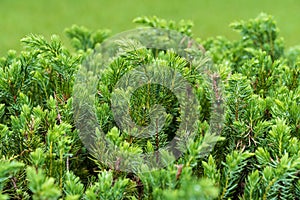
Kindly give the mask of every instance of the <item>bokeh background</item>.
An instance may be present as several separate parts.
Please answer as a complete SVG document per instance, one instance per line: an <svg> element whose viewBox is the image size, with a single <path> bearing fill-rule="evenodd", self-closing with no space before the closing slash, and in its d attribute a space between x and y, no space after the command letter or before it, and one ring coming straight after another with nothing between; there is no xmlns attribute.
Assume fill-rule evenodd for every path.
<svg viewBox="0 0 300 200"><path fill-rule="evenodd" d="M186 19L191 19L194 23L194 36L202 38L213 37L219 35L223 35L230 39L234 39L238 38L238 34L231 30L229 23L239 20L244 20L255 17L261 12L265 12L274 16L280 29L280 34L284 38L287 47L300 45L300 1L294 0L198 0L0 0L0 57L5 55L7 50L12 49L20 50L21 46L20 39L29 33L42 34L48 39L52 33L59 35L68 47L68 42L64 35L64 29L70 27L74 24L86 26L91 29L110 29L113 34L133 28L137 26L131 22L135 17L142 16L157 16L162 18L175 20Z"/></svg>

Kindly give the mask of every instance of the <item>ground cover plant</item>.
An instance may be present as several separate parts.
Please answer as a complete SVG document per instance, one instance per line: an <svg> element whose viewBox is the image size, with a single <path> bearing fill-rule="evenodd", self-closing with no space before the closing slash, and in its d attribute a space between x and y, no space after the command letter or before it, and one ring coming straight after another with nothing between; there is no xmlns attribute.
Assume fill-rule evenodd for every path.
<svg viewBox="0 0 300 200"><path fill-rule="evenodd" d="M198 115L195 132L197 137L190 140L182 156L177 159L154 171L122 171L118 160L112 165L101 162L102 151L101 146L89 152L79 136L79 131L75 125L76 113L73 107L76 75L83 61L110 36L107 30L92 31L85 28L76 26L66 29L66 34L72 42L74 50L66 49L55 34L49 42L41 36L31 35L21 39L24 47L22 52L9 51L0 61L0 199L159 199L298 199L300 195L300 183L299 174L300 166L299 143L300 121L300 72L299 68L300 52L298 48L286 49L273 17L265 14L260 14L257 18L232 23L231 27L242 35L239 40L232 41L222 37L210 38L205 40L194 38L199 44L195 50L188 45L185 51L200 54L203 58L201 65L189 61L183 56L176 55L172 50L149 49L129 41L123 41L121 50L126 49L129 54L120 56L111 63L108 69L99 74L95 96L95 108L98 121L109 141L109 145L118 147L122 153L133 157L141 152L153 152L167 144L182 121L184 116L177 99L168 88L157 85L141 87L136 91L130 100L131 116L137 124L143 126L150 123L151 109L155 104L162 104L166 111L166 121L160 133L146 139L136 138L118 126L111 111L112 90L123 74L140 64L164 64L181 72L183 77L191 84L200 104L197 109ZM172 22L153 17L140 17L133 21L141 26L173 30L193 38L192 25L189 21ZM224 117L220 135L213 135L210 120L215 110L210 107L215 99L222 104L221 113ZM197 67L211 66L218 76L212 77L212 83L197 72ZM222 98L218 99L213 84L218 82L223 83L221 88ZM211 151L203 155L203 148ZM216 144L210 149L212 143Z"/></svg>

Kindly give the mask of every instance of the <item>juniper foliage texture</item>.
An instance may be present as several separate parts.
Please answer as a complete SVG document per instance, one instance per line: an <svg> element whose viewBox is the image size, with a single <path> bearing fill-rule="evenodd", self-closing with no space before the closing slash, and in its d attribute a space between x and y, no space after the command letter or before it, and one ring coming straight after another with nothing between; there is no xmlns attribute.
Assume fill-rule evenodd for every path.
<svg viewBox="0 0 300 200"><path fill-rule="evenodd" d="M73 97L74 82L82 61L90 55L94 49L109 37L109 31L105 30L92 31L82 27L74 26L66 30L66 35L71 39L75 50L67 50L55 34L49 42L41 36L31 35L21 40L24 46L23 52L9 51L0 61L0 199L65 199L70 200L87 199L91 200L104 199L252 199L299 199L300 193L300 135L300 49L296 47L286 50L273 17L265 14L260 14L257 18L233 23L231 27L242 35L240 40L232 41L222 37L210 38L205 40L196 38L199 43L198 53L210 58L212 62L203 59L203 65L212 65L224 86L223 90L224 116L223 128L219 137L211 133L210 120L213 114L210 82L197 72L197 63L188 62L185 58L175 54L172 49L166 50L150 49L126 39L119 47L129 53L114 59L109 68L101 73L97 85L95 108L100 126L105 132L110 145L118 147L125 155L134 156L142 152L151 153L168 143L182 120L183 113L176 97L169 89L158 85L146 85L138 89L129 100L126 93L118 92L130 102L131 116L137 124L142 126L150 123L151 107L157 104L163 105L166 113L163 129L155 136L147 138L132 137L134 130L121 130L115 122L111 107L112 92L119 79L134 67L141 64L164 65L179 70L184 78L191 84L200 104L196 130L196 137L189 141L186 149L179 149L185 153L174 162L169 163L163 168L148 172L135 171L131 173L123 172L116 166L111 166L99 161L103 149L99 146L92 152L87 151L80 138L74 122ZM177 31L192 38L192 25L190 21L175 22L152 17L139 17L133 21L143 26ZM213 142L217 143L208 155L200 154ZM171 155L165 154L166 163Z"/></svg>

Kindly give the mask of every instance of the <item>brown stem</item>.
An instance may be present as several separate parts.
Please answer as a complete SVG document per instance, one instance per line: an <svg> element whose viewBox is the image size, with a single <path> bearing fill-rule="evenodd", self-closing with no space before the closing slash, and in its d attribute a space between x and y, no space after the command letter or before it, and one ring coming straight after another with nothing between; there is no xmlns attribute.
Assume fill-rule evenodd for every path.
<svg viewBox="0 0 300 200"><path fill-rule="evenodd" d="M68 172L69 170L69 156L67 156L66 164L66 168Z"/></svg>
<svg viewBox="0 0 300 200"><path fill-rule="evenodd" d="M176 165L177 169L178 169L176 175L176 180L179 180L180 176L182 172L183 165L181 163L180 165Z"/></svg>
<svg viewBox="0 0 300 200"><path fill-rule="evenodd" d="M12 177L11 180L13 184L14 189L17 191L18 189L16 182L17 181L15 177Z"/></svg>

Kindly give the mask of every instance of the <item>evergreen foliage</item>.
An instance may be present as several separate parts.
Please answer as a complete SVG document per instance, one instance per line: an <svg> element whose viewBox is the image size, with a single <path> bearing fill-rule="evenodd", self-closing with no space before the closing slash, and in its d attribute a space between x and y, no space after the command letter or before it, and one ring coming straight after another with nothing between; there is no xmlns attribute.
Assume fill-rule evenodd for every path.
<svg viewBox="0 0 300 200"><path fill-rule="evenodd" d="M111 108L112 91L120 78L134 67L141 64L164 65L179 70L185 79L191 84L200 104L196 130L196 137L188 141L188 145L181 157L172 163L168 162L172 155L164 154L166 167L152 171L135 171L131 173L119 171L118 161L113 165L106 165L98 161L102 151L101 146L96 147L93 152L88 152L80 139L74 122L73 99L73 88L76 75L82 61L110 35L108 30L91 31L83 27L74 26L65 31L73 43L74 51L66 49L55 34L49 42L39 35L30 35L21 40L25 49L18 54L14 51L9 51L0 61L0 199L65 199L69 200L90 199L230 199L299 199L300 193L300 141L300 72L299 67L300 51L297 47L286 50L273 17L265 14L260 14L257 18L233 23L231 27L242 35L240 40L232 41L222 37L210 38L205 40L197 39L201 44L195 53L211 57L213 64L204 59L201 64L190 62L169 50L148 49L129 40L122 41L119 49L130 53L118 57L110 64L109 68L101 73L97 85L95 108L99 123L111 146L120 148L122 154L134 157L142 152L151 153L168 143L182 120L182 113L178 100L168 88L157 85L146 85L138 89L130 99L124 91L115 91L130 103L131 116L134 121L141 126L149 124L154 105L163 105L165 111L163 129L157 135L147 138L132 137L136 130L122 130L115 121ZM220 136L211 133L210 120L214 110L209 108L212 104L211 83L196 68L205 65L212 65L219 75L218 79L224 83L223 98L217 100L224 103L224 125ZM153 17L139 17L133 21L143 26L174 30L192 37L192 23L188 21L173 22ZM201 154L205 148L211 150L207 155ZM210 149L210 144L216 143L215 147Z"/></svg>

